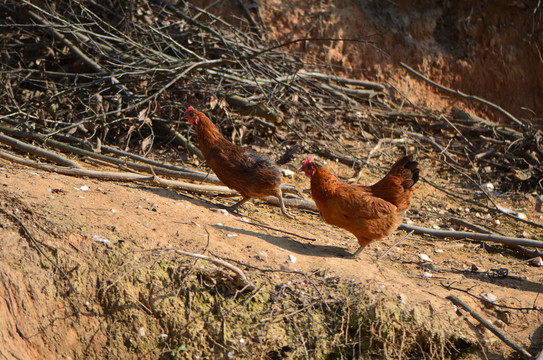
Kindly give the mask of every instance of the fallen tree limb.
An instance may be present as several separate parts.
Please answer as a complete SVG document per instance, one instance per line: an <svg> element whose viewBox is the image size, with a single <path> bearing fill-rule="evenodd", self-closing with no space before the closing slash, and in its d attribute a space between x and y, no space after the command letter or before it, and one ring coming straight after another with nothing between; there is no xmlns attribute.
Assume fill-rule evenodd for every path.
<svg viewBox="0 0 543 360"><path fill-rule="evenodd" d="M450 222L457 225L462 226L474 231L485 234L496 234L491 231L474 224L470 223L465 220L453 217L449 219L449 223ZM530 258L539 256L543 256L543 253L536 250L532 251L518 245L506 245L517 251ZM501 235L503 234L498 234Z"/></svg>
<svg viewBox="0 0 543 360"><path fill-rule="evenodd" d="M450 295L446 297L455 304L461 307L470 313L473 317L494 334L507 345L519 353L524 359L531 360L535 360L535 358L530 354L522 347L516 343L503 333L495 326L488 320L478 313L464 302L454 295Z"/></svg>
<svg viewBox="0 0 543 360"><path fill-rule="evenodd" d="M0 126L0 131L15 136L33 139L39 141L63 151L72 153L100 160L105 162L124 166L136 170L145 172L151 174L156 174L179 178L201 181L205 180L209 182L222 185L219 179L214 176L209 177L204 173L190 169L178 168L178 170L174 170L157 166L146 165L115 158L76 147L54 140L50 139L43 135L39 134L21 131L2 126ZM28 152L43 156L61 165L69 166L79 168L83 168L80 164L53 153L34 146L25 144L6 136L0 135L0 141ZM110 147L108 151L115 152Z"/></svg>
<svg viewBox="0 0 543 360"><path fill-rule="evenodd" d="M415 233L426 234L439 237L462 239L464 238L474 240L486 241L510 245L514 245L529 246L539 248L543 248L543 241L521 238L516 238L503 236L490 233L488 234L475 233L471 232L449 231L429 229L411 225L401 224L399 228L405 230L409 231L413 230Z"/></svg>
<svg viewBox="0 0 543 360"><path fill-rule="evenodd" d="M22 158L4 151L0 150L0 158L21 164L27 166L43 170L72 176L96 178L106 180L129 181L137 181L165 186L178 189L202 194L215 195L219 194L232 196L238 193L224 186L214 186L194 184L178 181L162 179L155 176L148 176L135 173L119 172L112 172L91 170L80 168L69 168L57 166L49 164L42 164Z"/></svg>
<svg viewBox="0 0 543 360"><path fill-rule="evenodd" d="M74 168L82 168L82 166L77 163L59 155L36 146L23 142L8 136L0 134L0 142L6 144L23 151L45 158L54 162L60 165L67 166Z"/></svg>
<svg viewBox="0 0 543 360"><path fill-rule="evenodd" d="M238 95L232 94L226 94L219 92L218 95L223 96L230 106L238 113L242 115L250 115L263 118L267 120L274 121L275 123L279 123L283 120L281 114L274 110L266 107L263 104L259 103L252 102Z"/></svg>

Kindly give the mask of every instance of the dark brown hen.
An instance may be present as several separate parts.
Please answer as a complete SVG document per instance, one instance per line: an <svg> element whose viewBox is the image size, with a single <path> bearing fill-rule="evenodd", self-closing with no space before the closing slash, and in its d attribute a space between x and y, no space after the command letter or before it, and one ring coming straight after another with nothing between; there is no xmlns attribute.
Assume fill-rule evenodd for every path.
<svg viewBox="0 0 543 360"><path fill-rule="evenodd" d="M240 205L252 198L260 198L270 196L276 196L279 200L282 213L287 217L292 218L286 211L283 200L281 188L281 173L276 163L250 149L238 146L227 140L208 117L203 113L190 106L186 111L185 118L188 122L196 127L200 149L208 165L222 182L228 187L237 191L242 195L243 199L228 208L229 211L236 211ZM292 153L287 152L278 163L285 163L292 159Z"/></svg>

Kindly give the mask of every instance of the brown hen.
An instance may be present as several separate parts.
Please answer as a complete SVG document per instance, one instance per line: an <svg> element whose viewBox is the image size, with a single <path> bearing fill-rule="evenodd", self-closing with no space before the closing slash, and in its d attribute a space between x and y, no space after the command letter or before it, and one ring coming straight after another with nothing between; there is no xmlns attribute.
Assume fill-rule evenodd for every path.
<svg viewBox="0 0 543 360"><path fill-rule="evenodd" d="M360 247L351 257L357 257L364 247L376 240L382 239L388 236L400 225L405 211L409 208L415 184L419 178L419 172L418 163L407 156L398 159L384 178L372 186L364 186L353 184L342 184L329 169L316 163L313 157L308 157L303 163L302 169L311 180L311 194L324 220L328 223L344 229L352 233L358 240Z"/></svg>
<svg viewBox="0 0 543 360"><path fill-rule="evenodd" d="M238 207L252 198L261 198L273 195L279 199L281 211L285 216L292 218L286 211L283 200L281 188L281 173L277 165L286 163L292 159L292 154L287 153L277 162L273 162L267 158L249 149L235 145L226 139L206 115L190 106L185 113L185 118L188 122L196 127L200 149L208 165L222 182L228 187L237 191L242 195L242 200L226 209L230 211L237 211Z"/></svg>

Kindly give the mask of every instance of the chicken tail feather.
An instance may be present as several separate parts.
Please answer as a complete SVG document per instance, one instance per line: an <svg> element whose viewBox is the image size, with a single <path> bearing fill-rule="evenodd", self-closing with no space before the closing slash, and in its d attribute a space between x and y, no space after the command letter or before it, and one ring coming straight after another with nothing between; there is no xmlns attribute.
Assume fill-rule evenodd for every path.
<svg viewBox="0 0 543 360"><path fill-rule="evenodd" d="M288 147L284 154L276 160L276 164L281 165L287 164L288 163L293 160L294 156L295 153L300 149L300 145L295 144L295 145Z"/></svg>
<svg viewBox="0 0 543 360"><path fill-rule="evenodd" d="M412 160L411 156L404 156L397 161L392 167L389 173L391 175L398 176L401 180L401 184L404 189L407 190L411 188L418 182L419 178L419 173L418 162Z"/></svg>

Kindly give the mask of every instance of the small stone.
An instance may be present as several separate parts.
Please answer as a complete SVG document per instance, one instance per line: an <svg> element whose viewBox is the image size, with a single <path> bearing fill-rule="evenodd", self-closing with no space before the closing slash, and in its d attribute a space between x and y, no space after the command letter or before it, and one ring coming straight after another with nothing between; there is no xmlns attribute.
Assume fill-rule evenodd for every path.
<svg viewBox="0 0 543 360"><path fill-rule="evenodd" d="M520 219L526 220L527 218L526 214L519 212L518 214L517 212L517 217Z"/></svg>
<svg viewBox="0 0 543 360"><path fill-rule="evenodd" d="M145 337L146 335L146 331L144 327L140 327L138 330L138 332L141 337Z"/></svg>
<svg viewBox="0 0 543 360"><path fill-rule="evenodd" d="M297 259L294 255L290 254L288 256L290 261L294 264L295 262L296 264Z"/></svg>
<svg viewBox="0 0 543 360"><path fill-rule="evenodd" d="M497 226L501 224L501 223L499 219L495 219L494 222L495 225Z"/></svg>
<svg viewBox="0 0 543 360"><path fill-rule="evenodd" d="M99 235L94 235L93 238L94 241L97 242L107 244L110 242L109 240L98 236Z"/></svg>
<svg viewBox="0 0 543 360"><path fill-rule="evenodd" d="M497 299L497 297L491 293L482 293L480 296L482 299L488 303L494 304Z"/></svg>
<svg viewBox="0 0 543 360"><path fill-rule="evenodd" d="M227 238L237 237L239 235L235 234L227 234L227 236L226 234Z"/></svg>
<svg viewBox="0 0 543 360"><path fill-rule="evenodd" d="M257 256L257 260L258 259L265 262L268 260L268 255L265 251L261 251Z"/></svg>
<svg viewBox="0 0 543 360"><path fill-rule="evenodd" d="M417 254L417 255L420 259L421 260L425 262L432 262L432 261L428 255L424 254L420 253L422 254Z"/></svg>
<svg viewBox="0 0 543 360"><path fill-rule="evenodd" d="M289 169L281 169L282 175L286 177L292 178L296 173L293 171Z"/></svg>
<svg viewBox="0 0 543 360"><path fill-rule="evenodd" d="M540 267L543 266L543 260L541 256L535 258L531 260L532 265Z"/></svg>
<svg viewBox="0 0 543 360"><path fill-rule="evenodd" d="M428 279L432 278L433 274L429 272L424 272L422 276L424 279Z"/></svg>
<svg viewBox="0 0 543 360"><path fill-rule="evenodd" d="M443 250L441 249L435 249L434 252L437 253L443 253Z"/></svg>
<svg viewBox="0 0 543 360"><path fill-rule="evenodd" d="M484 184L483 183L482 187L487 190L489 191L493 191L495 189L494 185L490 182L488 182Z"/></svg>
<svg viewBox="0 0 543 360"><path fill-rule="evenodd" d="M225 216L229 216L229 214L227 210L225 209L213 209L213 211L214 211L221 214Z"/></svg>

